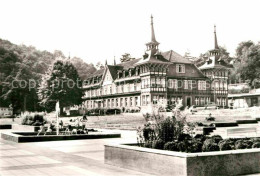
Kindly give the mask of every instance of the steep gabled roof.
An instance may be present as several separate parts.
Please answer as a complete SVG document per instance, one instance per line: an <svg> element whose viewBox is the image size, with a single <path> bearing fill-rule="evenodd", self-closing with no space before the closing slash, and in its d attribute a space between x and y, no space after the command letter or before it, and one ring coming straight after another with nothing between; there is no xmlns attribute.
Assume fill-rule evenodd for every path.
<svg viewBox="0 0 260 176"><path fill-rule="evenodd" d="M176 63L186 63L188 64L193 63L191 61L186 58L185 58L179 54L172 50L164 52L161 53L161 55L166 59L171 62Z"/></svg>
<svg viewBox="0 0 260 176"><path fill-rule="evenodd" d="M116 66L112 65L107 65L107 67L111 75L113 80L115 80L117 77L117 70L119 70L123 68L121 66L117 66L116 64Z"/></svg>

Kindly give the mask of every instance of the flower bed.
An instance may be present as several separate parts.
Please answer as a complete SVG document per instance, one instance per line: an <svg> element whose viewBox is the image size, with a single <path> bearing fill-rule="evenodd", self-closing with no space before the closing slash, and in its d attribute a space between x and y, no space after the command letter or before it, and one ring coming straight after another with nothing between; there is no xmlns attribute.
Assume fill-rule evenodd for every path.
<svg viewBox="0 0 260 176"><path fill-rule="evenodd" d="M63 135L41 135L37 136L37 133L27 132L2 132L1 134L1 138L6 140L18 143L29 142L35 142L50 141L69 140L91 139L112 138L120 138L122 134L116 133L96 132L94 132L87 134L81 134Z"/></svg>
<svg viewBox="0 0 260 176"><path fill-rule="evenodd" d="M130 145L105 145L105 162L109 164L158 175L233 175L257 173L260 172L260 138L229 139L222 139L222 137L217 135L213 136L202 135L195 135L196 124L186 122L186 118L182 112L178 109L175 109L174 116L166 118L159 114L148 115L144 115L144 117L147 122L143 128L139 128L137 142L136 146Z"/></svg>
<svg viewBox="0 0 260 176"><path fill-rule="evenodd" d="M233 175L252 174L260 172L260 149L229 150L229 151L206 152L196 153L186 153L162 150L152 149L130 145L105 145L105 163L112 165L135 170L151 174L160 175L187 176L196 176L229 175Z"/></svg>

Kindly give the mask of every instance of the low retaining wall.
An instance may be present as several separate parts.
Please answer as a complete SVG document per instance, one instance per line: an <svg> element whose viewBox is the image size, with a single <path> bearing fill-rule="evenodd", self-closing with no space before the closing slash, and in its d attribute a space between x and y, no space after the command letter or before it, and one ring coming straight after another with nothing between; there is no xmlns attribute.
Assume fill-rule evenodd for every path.
<svg viewBox="0 0 260 176"><path fill-rule="evenodd" d="M26 125L12 124L12 130L23 132L38 132L38 131L40 128L40 126L32 126Z"/></svg>
<svg viewBox="0 0 260 176"><path fill-rule="evenodd" d="M39 135L38 137L36 132L34 135L29 136L25 134L26 135L22 135L21 136L22 132L19 132L19 134L17 134L14 132L4 132L2 133L1 134L1 138L6 140L11 141L18 143L29 142L35 142L50 141L69 140L91 139L110 138L120 138L121 136L121 134L117 133L102 133L84 134L66 135L44 135ZM25 131L24 133L26 133Z"/></svg>
<svg viewBox="0 0 260 176"><path fill-rule="evenodd" d="M195 176L230 175L236 175L247 174L260 173L260 149L248 149L240 150L224 151L214 152L192 153L187 153L168 151L153 149L139 147L135 146L123 145L105 145L105 163L129 169L131 169L147 173L158 175Z"/></svg>

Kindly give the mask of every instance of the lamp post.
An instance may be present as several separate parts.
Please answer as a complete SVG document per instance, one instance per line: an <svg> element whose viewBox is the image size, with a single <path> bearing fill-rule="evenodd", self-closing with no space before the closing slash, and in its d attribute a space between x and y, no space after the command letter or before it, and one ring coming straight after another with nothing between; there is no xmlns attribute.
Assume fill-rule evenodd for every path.
<svg viewBox="0 0 260 176"><path fill-rule="evenodd" d="M56 104L55 108L56 110L56 135L60 134L59 133L59 120L60 108L59 101L57 101Z"/></svg>

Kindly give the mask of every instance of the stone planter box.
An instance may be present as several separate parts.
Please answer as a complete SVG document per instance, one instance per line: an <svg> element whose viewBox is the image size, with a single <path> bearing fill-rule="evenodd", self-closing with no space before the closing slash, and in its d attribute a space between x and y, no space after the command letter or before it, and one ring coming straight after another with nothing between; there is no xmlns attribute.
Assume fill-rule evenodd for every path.
<svg viewBox="0 0 260 176"><path fill-rule="evenodd" d="M108 164L143 172L158 175L165 175L188 176L192 176L233 175L249 174L260 173L260 149L249 149L239 150L223 151L213 152L191 153L187 153L168 151L153 149L139 147L131 145L105 145L105 163Z"/></svg>
<svg viewBox="0 0 260 176"><path fill-rule="evenodd" d="M31 132L3 132L2 131L1 136L2 139L18 143L31 142L35 142L52 141L69 140L73 140L92 139L111 138L120 138L121 136L121 134L117 133L97 132L95 132L87 134L83 134L63 135L41 135L37 136L37 133Z"/></svg>
<svg viewBox="0 0 260 176"><path fill-rule="evenodd" d="M32 126L26 125L12 124L12 130L22 132L38 132L38 131L40 128L40 126Z"/></svg>

